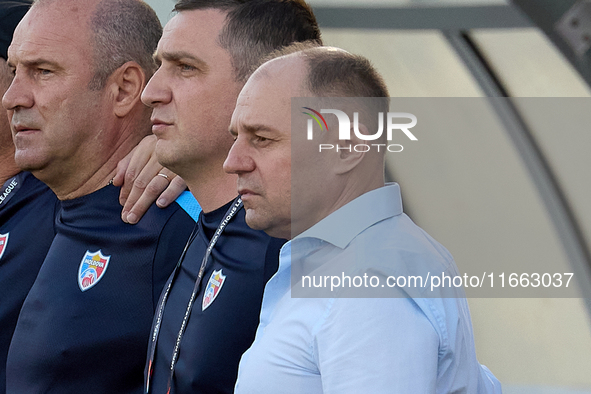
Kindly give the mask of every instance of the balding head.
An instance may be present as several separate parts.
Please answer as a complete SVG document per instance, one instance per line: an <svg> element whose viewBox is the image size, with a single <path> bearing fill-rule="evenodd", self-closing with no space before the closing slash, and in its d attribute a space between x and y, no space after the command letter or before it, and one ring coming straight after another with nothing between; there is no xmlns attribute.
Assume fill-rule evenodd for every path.
<svg viewBox="0 0 591 394"><path fill-rule="evenodd" d="M336 152L318 152L318 144L351 145L356 141L339 141L336 121L329 121L327 129L315 136L313 142L306 138L307 117L302 111L300 103L319 102L315 96L320 93L326 97L341 97L355 94L368 95L377 90L379 94L388 94L379 76L365 59L336 48L320 47L304 47L298 45L279 52L279 57L268 61L255 71L240 94L233 116L230 131L237 138L224 166L226 172L238 174L238 191L244 198L247 225L276 237L293 238L351 200L368 191L383 185L383 155L343 149ZM332 99L321 99L323 103L333 103ZM369 71L370 77L363 80ZM305 98L293 101L295 97Z"/></svg>
<svg viewBox="0 0 591 394"><path fill-rule="evenodd" d="M236 140L224 164L224 171L238 175L238 191L242 196L246 212L247 225L255 229L260 229L275 237L290 238L292 221L290 208L291 194L291 129L290 125L291 97L307 94L302 88L307 72L304 59L298 56L291 55L267 62L250 77L240 94L231 120L230 129Z"/></svg>
<svg viewBox="0 0 591 394"><path fill-rule="evenodd" d="M134 61L141 66L148 78L155 72L156 65L152 56L157 47L158 41L162 33L162 27L156 14L146 3L140 0L36 0L34 7L42 7L46 10L64 7L79 21L81 27L86 26L90 32L90 44L93 50L93 57L94 77L91 83L91 88L97 90L102 89L109 75L120 66L128 61Z"/></svg>
<svg viewBox="0 0 591 394"><path fill-rule="evenodd" d="M15 72L15 76L3 99L3 105L8 111L16 149L15 158L17 164L49 185L61 199L69 199L92 192L105 185L112 176L118 162L150 131L150 112L139 100L148 75L153 71L151 56L156 46L161 25L152 10L139 0L41 0L32 7L15 30L14 38L8 52L8 62Z"/></svg>

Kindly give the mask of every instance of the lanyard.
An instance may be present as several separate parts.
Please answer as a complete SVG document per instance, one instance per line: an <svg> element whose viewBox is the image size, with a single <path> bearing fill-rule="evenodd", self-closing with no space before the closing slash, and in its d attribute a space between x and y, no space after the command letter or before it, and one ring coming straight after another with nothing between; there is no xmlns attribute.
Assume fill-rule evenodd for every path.
<svg viewBox="0 0 591 394"><path fill-rule="evenodd" d="M171 392L173 374L180 348L180 344L193 307L194 301L200 289L201 281L210 255L220 236L229 222L242 207L243 203L239 196L233 202L223 218L210 241L203 258L193 290L178 333L171 361L170 370L170 376L168 382L167 394ZM161 296L152 329L152 334L150 340L150 356L146 380L146 389L145 394L149 393L151 377L152 377L156 346L164 310L173 282L184 259L188 248L198 233L194 229L178 261L172 274L165 285L165 289Z"/></svg>
<svg viewBox="0 0 591 394"><path fill-rule="evenodd" d="M17 190L22 186L23 180L23 173L20 173L15 176L7 180L4 184L0 190L0 208L4 207L8 202L14 195Z"/></svg>

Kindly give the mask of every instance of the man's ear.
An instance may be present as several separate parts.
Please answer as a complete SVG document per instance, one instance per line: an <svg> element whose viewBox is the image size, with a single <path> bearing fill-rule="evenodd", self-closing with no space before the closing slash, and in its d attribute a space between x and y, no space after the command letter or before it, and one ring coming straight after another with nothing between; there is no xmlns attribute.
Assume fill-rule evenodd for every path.
<svg viewBox="0 0 591 394"><path fill-rule="evenodd" d="M140 99L146 80L145 74L141 67L136 62L130 61L117 68L109 78L109 85L113 99L114 112L119 117L124 117L133 109Z"/></svg>
<svg viewBox="0 0 591 394"><path fill-rule="evenodd" d="M335 168L337 174L343 174L348 172L355 168L361 162L365 155L365 153L368 149L367 141L361 140L353 131L351 126L350 135L350 139L346 140L338 140L338 161L337 168ZM358 127L361 134L366 135L368 134L368 128L363 124L359 123Z"/></svg>

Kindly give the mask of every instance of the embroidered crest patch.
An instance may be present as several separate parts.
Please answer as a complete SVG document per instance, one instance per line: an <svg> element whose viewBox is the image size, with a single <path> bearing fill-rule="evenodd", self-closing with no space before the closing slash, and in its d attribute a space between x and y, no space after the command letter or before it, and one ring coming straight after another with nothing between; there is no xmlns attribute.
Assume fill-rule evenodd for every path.
<svg viewBox="0 0 591 394"><path fill-rule="evenodd" d="M202 311L208 308L213 302L219 293L226 278L226 276L222 274L222 269L216 271L214 270L207 284L203 297L202 307Z"/></svg>
<svg viewBox="0 0 591 394"><path fill-rule="evenodd" d="M99 251L92 253L88 250L82 259L78 273L78 283L81 291L85 291L97 284L104 275L108 265L111 256L104 256L99 249Z"/></svg>
<svg viewBox="0 0 591 394"><path fill-rule="evenodd" d="M7 234L0 234L0 259L1 259L6 249L7 245L8 237L9 237L9 233L5 233Z"/></svg>

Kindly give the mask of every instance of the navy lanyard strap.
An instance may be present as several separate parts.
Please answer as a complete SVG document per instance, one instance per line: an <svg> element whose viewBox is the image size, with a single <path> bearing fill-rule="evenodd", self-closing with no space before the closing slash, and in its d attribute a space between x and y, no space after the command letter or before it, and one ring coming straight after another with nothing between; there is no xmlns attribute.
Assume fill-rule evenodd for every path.
<svg viewBox="0 0 591 394"><path fill-rule="evenodd" d="M167 393L170 393L174 371L180 348L180 344L187 324L190 316L195 299L200 289L200 286L209 258L214 247L225 228L230 221L243 206L241 198L237 197L229 208L209 243L202 261L196 281L184 315L182 323L178 333L173 352L171 362ZM152 334L150 342L150 356L146 381L146 394L149 393L149 388L150 382L153 372L153 365L155 354L156 345L162 320L164 308L173 282L184 259L186 252L196 235L195 229L194 232L190 238L170 278L165 286L165 290L162 294L154 323L152 329Z"/></svg>

